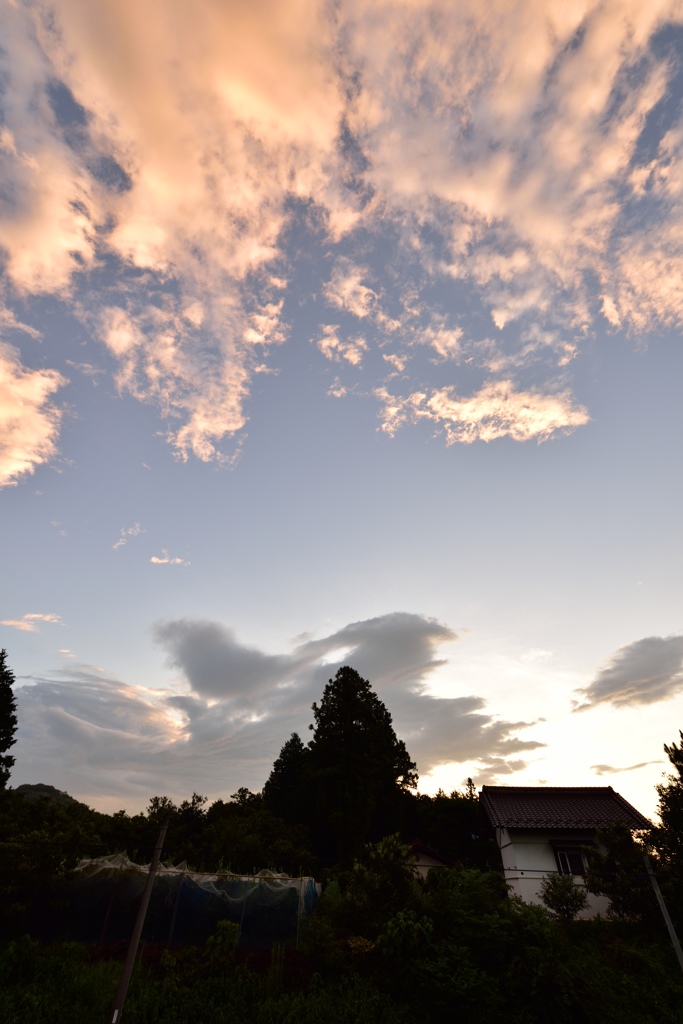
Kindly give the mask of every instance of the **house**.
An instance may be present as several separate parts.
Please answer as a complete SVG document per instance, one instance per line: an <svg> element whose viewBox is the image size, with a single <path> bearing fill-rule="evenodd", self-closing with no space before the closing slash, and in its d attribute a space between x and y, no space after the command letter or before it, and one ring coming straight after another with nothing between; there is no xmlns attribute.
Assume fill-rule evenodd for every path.
<svg viewBox="0 0 683 1024"><path fill-rule="evenodd" d="M550 873L572 874L577 885L583 885L587 863L584 848L596 845L596 830L622 824L635 831L651 828L651 823L611 787L526 787L482 786L480 804L485 823L495 836L501 855L505 878L513 892L529 903L541 903L539 892L542 879ZM588 894L590 906L579 916L587 918L605 914L609 905L606 898Z"/></svg>
<svg viewBox="0 0 683 1024"><path fill-rule="evenodd" d="M415 871L421 878L425 879L432 868L443 867L452 867L452 861L445 859L424 844L418 839L414 839L411 844L411 848L414 859L413 866Z"/></svg>

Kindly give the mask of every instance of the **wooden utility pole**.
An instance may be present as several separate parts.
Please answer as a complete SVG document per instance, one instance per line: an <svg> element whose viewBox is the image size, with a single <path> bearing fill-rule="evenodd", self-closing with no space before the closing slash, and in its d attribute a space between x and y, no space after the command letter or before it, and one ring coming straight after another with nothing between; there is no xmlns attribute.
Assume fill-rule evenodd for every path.
<svg viewBox="0 0 683 1024"><path fill-rule="evenodd" d="M644 853L643 858L647 872L653 887L655 894L666 924L680 966L683 971L683 952L665 903L664 899L662 895L655 875L652 869L648 856Z"/></svg>
<svg viewBox="0 0 683 1024"><path fill-rule="evenodd" d="M109 1020L109 1024L120 1024L126 997L143 928L158 865L163 847L170 816L164 818L150 865L146 885L143 892L121 977Z"/></svg>

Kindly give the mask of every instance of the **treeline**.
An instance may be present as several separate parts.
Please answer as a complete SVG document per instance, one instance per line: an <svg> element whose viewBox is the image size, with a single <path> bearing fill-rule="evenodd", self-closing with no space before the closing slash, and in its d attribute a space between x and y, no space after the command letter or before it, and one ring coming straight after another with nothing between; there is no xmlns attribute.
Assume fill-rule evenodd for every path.
<svg viewBox="0 0 683 1024"><path fill-rule="evenodd" d="M163 819L170 818L163 859L187 863L191 870L251 873L266 867L292 875L311 874L324 879L332 872L349 870L366 845L396 833L407 843L417 838L450 863L485 868L497 864L497 852L490 839L482 838L477 794L470 781L467 791L430 796L416 792L417 773L403 742L396 737L389 712L370 687L352 668L344 667L326 687L320 704L313 704L313 736L306 746L296 733L284 745L260 794L241 787L226 801L209 802L197 792L176 805L168 796L153 796L145 813L131 816L122 810L111 815L99 813L47 785L0 791L0 868L14 873L39 872L45 876L73 866L79 856L100 856L125 851L134 862L150 860Z"/></svg>

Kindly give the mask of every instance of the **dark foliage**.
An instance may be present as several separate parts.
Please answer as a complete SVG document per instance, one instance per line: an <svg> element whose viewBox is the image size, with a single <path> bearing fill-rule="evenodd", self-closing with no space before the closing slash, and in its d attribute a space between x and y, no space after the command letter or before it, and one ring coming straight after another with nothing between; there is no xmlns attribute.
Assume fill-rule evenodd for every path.
<svg viewBox="0 0 683 1024"><path fill-rule="evenodd" d="M662 826L653 830L652 842L657 851L659 860L655 867L661 888L680 938L683 933L683 731L679 731L680 744L673 742L669 745L665 744L664 749L673 770L666 778L666 782L656 786L659 799L658 811Z"/></svg>
<svg viewBox="0 0 683 1024"><path fill-rule="evenodd" d="M0 790L5 789L9 780L12 768L16 759L7 752L16 741L15 736L17 728L16 701L13 690L15 679L14 674L7 664L7 651L3 648L0 652Z"/></svg>
<svg viewBox="0 0 683 1024"><path fill-rule="evenodd" d="M658 812L662 823L656 834L656 843L664 862L679 874L683 875L683 730L680 734L680 746L674 742L663 746L674 772L668 775L666 783L661 784L656 787L659 798Z"/></svg>
<svg viewBox="0 0 683 1024"><path fill-rule="evenodd" d="M655 848L654 864L671 907L677 914L683 874L683 742L665 747L675 772L658 788L662 828L636 842L626 830L613 829L597 836L605 852L593 854L587 885L612 899L612 920L559 920L542 907L527 905L507 894L495 847L481 831L475 791L415 795L416 769L393 729L390 714L365 680L346 667L330 682L314 712L314 735L307 748L294 733L277 759L263 795L241 788L227 801L209 802L197 792L177 805L167 796L152 796L145 814L100 814L48 785L0 789L0 1019L14 1024L66 1019L74 1023L104 1019L111 1005L125 944L115 951L64 941L49 947L35 941L76 934L73 906L65 896L80 884L68 877L78 858L126 851L137 862L149 861L163 818L170 817L164 860L186 861L190 870L252 872L268 867L293 875L323 873L328 884L315 912L276 942L300 943L298 949L277 946L252 956L240 925L223 918L220 906L201 937L189 928L176 928L173 950L148 945L131 984L125 1022L299 1024L451 1024L662 1024L680 1024L683 993L682 979L645 878L642 851ZM129 934L140 883L129 886L124 932L113 927L111 886L93 911L95 887L78 889L101 937ZM148 934L172 935L167 924L177 903L169 885L157 884L150 908ZM414 872L412 850L401 840L418 838L456 866L432 870L424 882ZM117 879L116 894L125 904L126 884Z"/></svg>
<svg viewBox="0 0 683 1024"><path fill-rule="evenodd" d="M650 938L634 924L600 921L558 921L542 907L527 905L509 896L501 874L473 869L435 869L422 884L411 873L409 851L393 837L367 850L343 893L339 885L329 885L318 911L307 926L306 949L325 977L345 970L371 979L395 1003L410 1007L417 1020L438 1023L456 1020L461 1024L495 1024L504 1019L517 1024L574 1024L650 1024L679 1021L683 986L671 948L664 938Z"/></svg>
<svg viewBox="0 0 683 1024"><path fill-rule="evenodd" d="M440 789L433 797L426 794L411 794L404 804L401 834L405 841L418 839L442 858L455 864L483 869L496 868L500 863L500 856L494 840L483 833L479 802L474 787L470 785L465 793L454 791L447 795Z"/></svg>
<svg viewBox="0 0 683 1024"><path fill-rule="evenodd" d="M289 821L306 822L308 815L307 801L310 753L297 733L293 733L283 746L263 789L263 803L272 813Z"/></svg>
<svg viewBox="0 0 683 1024"><path fill-rule="evenodd" d="M596 833L597 848L589 851L589 868L586 875L586 886L590 892L608 897L610 904L608 916L615 919L640 921L656 928L661 924L661 916L646 870L643 856L648 853L649 847L642 839L634 837L629 829L624 826L616 826L610 829L600 830Z"/></svg>
<svg viewBox="0 0 683 1024"><path fill-rule="evenodd" d="M329 863L337 863L349 867L364 843L395 831L400 821L402 803L400 795L416 786L418 775L404 744L395 734L390 713L366 680L350 667L341 668L325 688L320 704L313 703L314 722L307 769L308 797L311 810L310 824L316 851Z"/></svg>
<svg viewBox="0 0 683 1024"><path fill-rule="evenodd" d="M48 784L40 783L36 784L23 784L15 788L15 792L20 795L26 800L31 801L38 800L45 797L53 802L65 805L71 805L79 802L74 798L64 791L59 790L55 787Z"/></svg>

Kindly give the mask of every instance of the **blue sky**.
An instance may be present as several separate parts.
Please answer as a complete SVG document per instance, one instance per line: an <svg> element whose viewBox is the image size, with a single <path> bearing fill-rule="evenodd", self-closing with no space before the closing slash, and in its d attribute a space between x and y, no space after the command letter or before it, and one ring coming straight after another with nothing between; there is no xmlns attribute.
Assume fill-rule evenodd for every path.
<svg viewBox="0 0 683 1024"><path fill-rule="evenodd" d="M4 578L0 640L18 677L20 727L13 783L48 781L103 809L141 808L151 794L226 796L242 784L258 790L291 730L306 732L313 702L338 665L348 662L372 680L418 764L424 790L478 783L613 785L645 813L652 813L669 743L683 722L680 510L683 163L681 24L673 3L465 4L344 1L335 11L310 1L180 5L64 2L3 4L2 96L0 230L0 471Z"/></svg>

